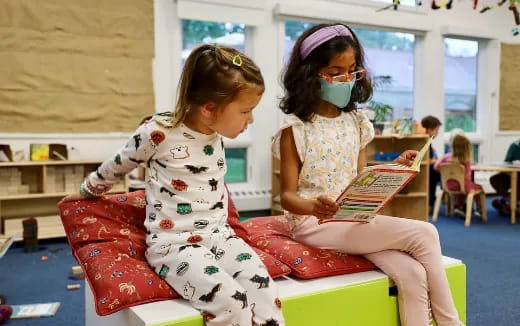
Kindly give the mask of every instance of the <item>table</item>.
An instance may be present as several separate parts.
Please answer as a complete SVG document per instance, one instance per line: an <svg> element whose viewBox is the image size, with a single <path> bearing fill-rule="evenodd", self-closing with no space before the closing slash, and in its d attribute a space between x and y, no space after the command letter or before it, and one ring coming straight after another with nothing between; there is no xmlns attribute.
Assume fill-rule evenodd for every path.
<svg viewBox="0 0 520 326"><path fill-rule="evenodd" d="M515 224L516 222L517 199L518 199L517 189L518 177L518 172L520 172L520 166L505 162L495 162L491 163L486 163L473 165L472 168L473 171L489 172L503 172L511 174L511 190L510 195L511 217L511 224Z"/></svg>

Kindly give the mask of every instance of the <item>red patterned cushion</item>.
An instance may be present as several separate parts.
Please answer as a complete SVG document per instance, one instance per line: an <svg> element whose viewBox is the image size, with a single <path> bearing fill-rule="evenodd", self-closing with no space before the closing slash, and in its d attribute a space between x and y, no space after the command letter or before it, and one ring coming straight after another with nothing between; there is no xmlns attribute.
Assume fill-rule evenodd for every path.
<svg viewBox="0 0 520 326"><path fill-rule="evenodd" d="M270 217L256 218L248 220L243 223L248 232L250 245L260 249L286 264L291 268L292 274L298 277L306 279L335 275L352 273L372 270L376 267L365 258L312 247L296 242L289 237L289 226L285 216L272 216Z"/></svg>
<svg viewBox="0 0 520 326"><path fill-rule="evenodd" d="M108 195L96 200L84 200L59 203L60 214L68 240L74 255L83 268L87 279L94 294L96 311L101 316L110 314L128 307L149 302L157 301L180 297L169 285L156 274L147 263L144 254L146 250L146 231L143 224L145 219L145 209L144 190L120 195ZM271 276L276 278L290 273L290 268L267 253L255 249L266 266ZM236 231L239 236L247 236L246 231L239 222L239 216L230 198L228 213L228 222Z"/></svg>
<svg viewBox="0 0 520 326"><path fill-rule="evenodd" d="M77 260L82 266L95 298L95 307L98 315L104 316L134 305L150 302L180 297L172 288L153 271L147 263L144 254L146 249L145 238L145 230L143 224L145 217L144 191L139 191L122 195L111 195L95 200L86 200L66 202L59 204L60 213L69 243Z"/></svg>
<svg viewBox="0 0 520 326"><path fill-rule="evenodd" d="M268 271L272 278L277 278L291 273L291 269L285 264L281 262L268 253L265 252L257 248L253 247L255 251L261 259L265 266L267 267ZM243 223L240 222L240 216L228 191L228 218L227 222L233 229L238 236L247 241L248 236L248 232L245 227Z"/></svg>

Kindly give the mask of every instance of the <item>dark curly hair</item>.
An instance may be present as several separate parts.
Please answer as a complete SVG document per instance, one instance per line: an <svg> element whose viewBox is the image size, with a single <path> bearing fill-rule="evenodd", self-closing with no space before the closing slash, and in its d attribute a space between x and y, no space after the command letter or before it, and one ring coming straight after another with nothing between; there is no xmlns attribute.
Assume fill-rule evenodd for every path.
<svg viewBox="0 0 520 326"><path fill-rule="evenodd" d="M318 75L320 70L328 65L331 59L349 49L354 48L356 63L359 68L365 68L365 63L363 50L359 41L352 30L348 26L336 23L333 24L321 24L313 27L305 31L297 40L292 51L289 62L282 78L285 93L279 105L280 109L287 114L294 114L304 121L310 121L314 116L316 109L322 101L320 93L320 83ZM337 36L315 48L303 61L300 50L303 41L311 34L322 28L336 25L342 25L346 27L351 31L353 38L345 36ZM356 109L356 103L362 103L368 101L372 95L373 91L370 77L368 75L364 78L357 81L352 91L350 102L343 108L338 108L342 111L349 112Z"/></svg>

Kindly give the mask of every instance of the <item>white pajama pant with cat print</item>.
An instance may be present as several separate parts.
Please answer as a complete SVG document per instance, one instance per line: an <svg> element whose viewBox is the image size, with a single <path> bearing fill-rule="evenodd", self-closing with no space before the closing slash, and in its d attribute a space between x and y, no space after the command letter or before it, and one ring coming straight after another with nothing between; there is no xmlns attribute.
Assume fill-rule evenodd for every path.
<svg viewBox="0 0 520 326"><path fill-rule="evenodd" d="M207 326L234 326L263 325L268 326L285 325L277 289L266 268L253 249L240 238L224 231L219 234L203 235L200 242L194 243L166 241L162 239L149 247L147 251L148 262L167 283L201 312Z"/></svg>

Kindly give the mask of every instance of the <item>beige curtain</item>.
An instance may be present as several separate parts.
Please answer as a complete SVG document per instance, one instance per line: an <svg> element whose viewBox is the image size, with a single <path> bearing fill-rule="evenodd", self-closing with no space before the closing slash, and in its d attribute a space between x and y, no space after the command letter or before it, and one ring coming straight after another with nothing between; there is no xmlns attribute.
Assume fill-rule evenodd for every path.
<svg viewBox="0 0 520 326"><path fill-rule="evenodd" d="M0 132L49 133L72 132L76 133L95 132L128 131L134 130L143 117L154 112L154 101L152 81L152 63L154 43L153 14L153 0L0 0Z"/></svg>
<svg viewBox="0 0 520 326"><path fill-rule="evenodd" d="M501 50L500 88L500 94L499 129L503 131L516 131L520 130L519 120L520 122L520 44L508 44L502 43Z"/></svg>

